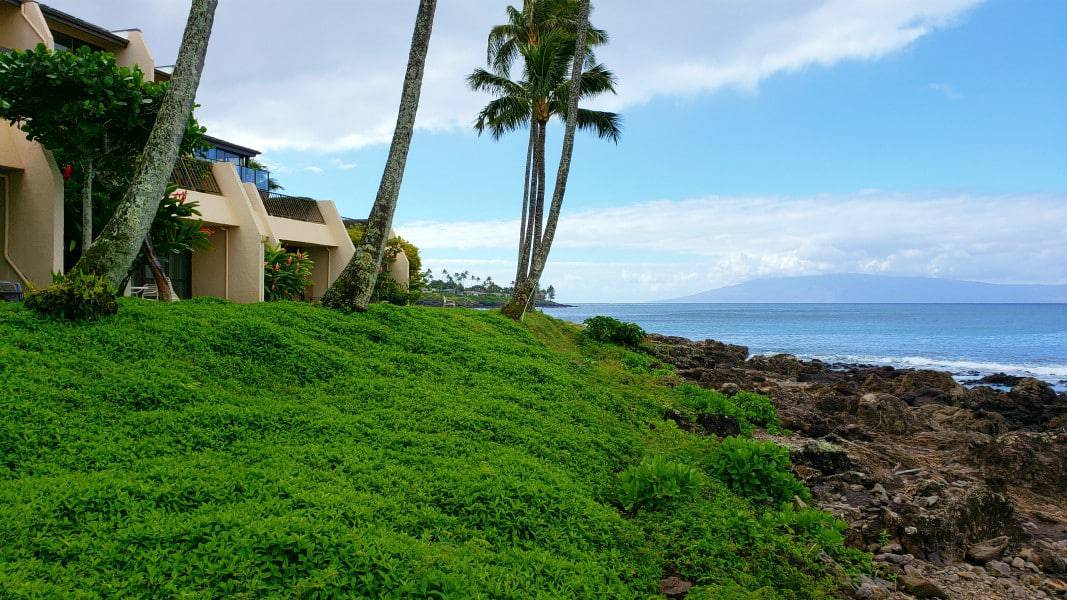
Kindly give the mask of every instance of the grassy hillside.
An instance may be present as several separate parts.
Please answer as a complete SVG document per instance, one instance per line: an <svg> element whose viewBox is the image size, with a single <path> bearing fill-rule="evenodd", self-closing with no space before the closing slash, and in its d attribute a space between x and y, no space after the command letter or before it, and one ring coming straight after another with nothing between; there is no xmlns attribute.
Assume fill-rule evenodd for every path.
<svg viewBox="0 0 1067 600"><path fill-rule="evenodd" d="M643 355L577 340L574 327L536 314L523 326L486 312L377 305L364 315L345 315L295 302L240 306L203 298L174 305L124 300L119 315L94 324L45 321L16 305L0 303L0 597L72 597L361 596L405 598L655 598L663 575L674 570L699 584L689 598L741 597L741 590L760 590L758 598L808 598L832 592L836 577L820 553L853 565L834 523L811 511L780 510L730 492L718 467L719 442L682 431L662 417L666 405L687 411L709 402L700 389L662 385L671 376ZM653 456L693 470L693 494L625 510L619 473Z"/></svg>

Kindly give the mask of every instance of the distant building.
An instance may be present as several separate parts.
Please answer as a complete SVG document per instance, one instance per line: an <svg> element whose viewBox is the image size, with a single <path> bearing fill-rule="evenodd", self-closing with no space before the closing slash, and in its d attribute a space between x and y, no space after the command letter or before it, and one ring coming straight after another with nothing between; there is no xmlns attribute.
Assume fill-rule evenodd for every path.
<svg viewBox="0 0 1067 600"><path fill-rule="evenodd" d="M347 264L355 250L333 201L283 195L269 190L269 173L251 162L260 152L218 138L207 138L212 148L199 157L179 160L173 181L199 204L204 225L213 230L210 249L163 258L178 296L218 296L238 302L258 302L264 299L263 266L263 240L306 251L314 262L313 283L306 296L319 298ZM0 279L42 286L51 281L51 273L63 271L64 212L63 207L63 179L52 155L37 143L28 141L18 128L0 122ZM113 53L120 66L139 66L148 80L169 81L170 69L157 66L140 30L134 29L112 32L32 0L0 0L0 49L30 49L42 44L56 50L73 50L83 46ZM136 273L135 282L151 281L151 273ZM407 258L403 257L404 283L407 279Z"/></svg>

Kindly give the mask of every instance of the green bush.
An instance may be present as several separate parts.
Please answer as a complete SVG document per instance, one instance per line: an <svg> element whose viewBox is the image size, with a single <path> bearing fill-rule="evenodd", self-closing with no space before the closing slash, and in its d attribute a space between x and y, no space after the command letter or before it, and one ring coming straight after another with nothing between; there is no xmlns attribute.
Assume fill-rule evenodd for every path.
<svg viewBox="0 0 1067 600"><path fill-rule="evenodd" d="M790 501L795 496L808 497L810 492L795 478L790 470L790 462L788 450L770 441L760 441L734 436L723 440L711 461L713 476L741 496L755 500L779 503Z"/></svg>
<svg viewBox="0 0 1067 600"><path fill-rule="evenodd" d="M644 339L646 335L645 331L635 323L623 322L608 316L595 316L584 321L585 327L582 334L588 338L596 341L610 343L632 348L637 348Z"/></svg>
<svg viewBox="0 0 1067 600"><path fill-rule="evenodd" d="M98 319L103 316L115 314L118 309L114 289L106 277L76 272L72 272L66 276L54 275L52 284L44 289L31 291L25 302L26 306L44 316L75 321Z"/></svg>
<svg viewBox="0 0 1067 600"><path fill-rule="evenodd" d="M621 503L628 512L644 508L649 509L661 508L673 500L692 496L698 492L702 484L702 477L695 468L672 462L661 456L645 459L639 464L624 471L620 475Z"/></svg>
<svg viewBox="0 0 1067 600"><path fill-rule="evenodd" d="M387 270L379 273L371 299L372 302L386 302L398 306L405 306L413 303L420 297L421 293L416 290L412 290L403 286L396 281Z"/></svg>
<svg viewBox="0 0 1067 600"><path fill-rule="evenodd" d="M752 392L742 391L729 397L729 401L736 405L745 419L758 426L765 428L779 426L775 407L772 401L766 396Z"/></svg>
<svg viewBox="0 0 1067 600"><path fill-rule="evenodd" d="M725 415L737 418L743 433L748 434L756 427L768 428L773 430L780 425L773 402L767 396L745 391L729 396L715 390L710 390L688 383L678 386L678 390L685 401L687 407L698 413Z"/></svg>
<svg viewBox="0 0 1067 600"><path fill-rule="evenodd" d="M312 285L312 274L313 262L303 251L289 252L279 244L274 245L264 242L264 287L265 297L267 301L294 300L302 298L306 289Z"/></svg>

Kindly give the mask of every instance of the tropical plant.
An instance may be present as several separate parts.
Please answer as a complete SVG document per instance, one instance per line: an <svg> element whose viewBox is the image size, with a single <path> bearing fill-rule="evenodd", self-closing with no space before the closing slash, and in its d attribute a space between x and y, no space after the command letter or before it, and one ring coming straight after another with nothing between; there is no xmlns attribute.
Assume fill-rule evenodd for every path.
<svg viewBox="0 0 1067 600"><path fill-rule="evenodd" d="M138 155L143 150L167 90L167 84L146 81L140 68L119 67L113 53L81 47L75 52L55 52L40 44L34 49L0 55L0 116L19 126L28 139L38 142L53 153L59 164L63 165L67 191L80 197L80 206L70 211L81 223L69 229L80 234L80 253L84 253L92 242L94 231L101 228L114 208L113 196L129 184ZM202 144L203 130L190 114L186 124L180 152L190 154ZM95 215L94 204L103 207L103 215Z"/></svg>
<svg viewBox="0 0 1067 600"><path fill-rule="evenodd" d="M72 273L68 278L56 273L53 277L53 284L41 290L32 290L26 300L27 307L42 315L58 319L73 320L93 320L116 313L118 309L114 289L106 278L91 274Z"/></svg>
<svg viewBox="0 0 1067 600"><path fill-rule="evenodd" d="M189 200L187 190L177 190L175 184L169 184L149 232L142 243L141 256L152 272L158 291L160 301L178 301L170 279L163 268L157 254L168 255L201 250L210 247L210 237L215 231L204 226L202 221L197 218L201 214L196 201Z"/></svg>
<svg viewBox="0 0 1067 600"><path fill-rule="evenodd" d="M610 343L637 349L646 336L646 332L636 323L624 322L608 316L595 316L584 321L585 328L582 332L582 336L596 341Z"/></svg>
<svg viewBox="0 0 1067 600"><path fill-rule="evenodd" d="M191 6L175 68L146 143L138 161L132 182L101 234L74 266L73 271L105 276L116 288L126 277L151 227L179 155L181 141L187 129L202 71L218 0L192 0Z"/></svg>
<svg viewBox="0 0 1067 600"><path fill-rule="evenodd" d="M639 464L620 473L620 500L626 511L634 511L641 508L655 509L663 507L673 500L691 496L698 492L703 482L703 478L697 470L690 466L672 462L660 455L645 459Z"/></svg>
<svg viewBox="0 0 1067 600"><path fill-rule="evenodd" d="M810 495L806 488L794 477L790 470L790 460L788 450L769 441L758 441L741 437L733 436L724 439L712 459L712 475L724 483L737 494L755 500L779 503L790 501L796 496L805 498Z"/></svg>
<svg viewBox="0 0 1067 600"><path fill-rule="evenodd" d="M264 293L266 301L293 300L301 298L308 287L312 285L312 274L313 262L303 251L290 252L279 244L272 244L264 241Z"/></svg>
<svg viewBox="0 0 1067 600"><path fill-rule="evenodd" d="M386 244L398 200L420 96L426 57L429 45L437 0L420 0L401 97L397 120L389 153L377 195L366 224L365 234L349 263L323 296L322 304L338 309L365 311L370 303L385 253Z"/></svg>
<svg viewBox="0 0 1067 600"><path fill-rule="evenodd" d="M572 79L567 79L567 68L573 56L577 60L576 31L579 27L580 4L574 0L544 0L525 3L522 11L508 6L508 23L495 27L490 31L487 61L492 70L477 69L467 78L471 89L492 93L495 97L479 114L474 125L479 134L489 131L494 140L506 133L526 127L530 130L524 179L516 283L521 283L528 275L532 258L544 241L542 234L546 185L544 156L548 123L554 116L566 119L572 81L580 79L579 96L587 98L614 91L615 76L606 67L596 63L590 47L606 42L607 36L602 30L586 27L583 57L589 68ZM602 138L617 141L620 134L620 119L616 113L578 109L577 122L580 129L592 131ZM511 64L517 56L523 59L523 77L516 82L510 78Z"/></svg>

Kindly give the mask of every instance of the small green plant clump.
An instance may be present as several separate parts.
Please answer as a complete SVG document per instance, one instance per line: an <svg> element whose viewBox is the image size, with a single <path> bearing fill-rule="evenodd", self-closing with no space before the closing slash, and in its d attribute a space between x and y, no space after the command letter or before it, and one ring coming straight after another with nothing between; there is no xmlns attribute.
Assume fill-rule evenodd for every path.
<svg viewBox="0 0 1067 600"><path fill-rule="evenodd" d="M59 274L53 275L53 283L44 289L32 291L25 301L27 307L42 315L54 318L75 321L89 321L98 319L104 316L115 314L118 310L114 289L106 277L77 272L73 272L65 276Z"/></svg>
<svg viewBox="0 0 1067 600"><path fill-rule="evenodd" d="M264 291L266 300L271 301L301 299L306 289L312 285L312 273L313 261L303 251L289 252L280 245L264 243Z"/></svg>
<svg viewBox="0 0 1067 600"><path fill-rule="evenodd" d="M687 408L698 413L733 416L738 419L742 432L748 435L756 426L774 430L780 425L773 402L767 396L745 391L729 396L715 390L709 390L686 382L677 388L685 402Z"/></svg>
<svg viewBox="0 0 1067 600"><path fill-rule="evenodd" d="M639 464L624 471L620 475L621 501L624 508L631 512L640 509L654 509L661 508L673 500L691 496L698 492L703 482L703 477L696 469L676 462L672 462L661 456L655 456L642 460Z"/></svg>
<svg viewBox="0 0 1067 600"><path fill-rule="evenodd" d="M768 441L760 441L734 436L723 440L713 458L711 465L713 476L739 495L753 500L780 503L791 501L796 495L802 498L809 497L809 492L793 475L790 470L790 459L787 449Z"/></svg>
<svg viewBox="0 0 1067 600"><path fill-rule="evenodd" d="M630 348L638 348L646 336L646 332L637 324L618 320L614 318L605 316L595 316L584 321L585 327L583 334L586 338L601 342L610 343Z"/></svg>

